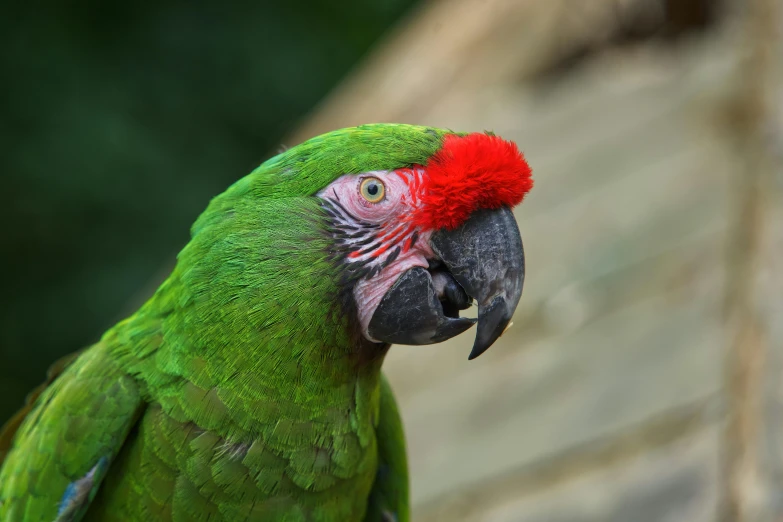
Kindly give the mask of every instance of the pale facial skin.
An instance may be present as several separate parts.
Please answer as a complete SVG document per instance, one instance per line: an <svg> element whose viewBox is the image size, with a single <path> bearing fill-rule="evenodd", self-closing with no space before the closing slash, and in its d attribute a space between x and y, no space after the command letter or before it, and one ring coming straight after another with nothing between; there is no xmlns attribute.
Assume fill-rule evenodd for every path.
<svg viewBox="0 0 783 522"><path fill-rule="evenodd" d="M411 218L418 205L416 191L426 173L421 169L402 169L394 171L376 171L340 177L317 195L323 199L333 202L337 222L351 228L351 233L342 239L342 243L351 253L344 259L348 263L363 263L363 267L371 269L377 266L379 271L370 277L363 277L355 285L353 290L362 332L367 339L376 342L368 333L368 325L380 301L401 274L414 267L428 268L428 260L435 257L429 243L431 231L423 230L413 224Z"/></svg>

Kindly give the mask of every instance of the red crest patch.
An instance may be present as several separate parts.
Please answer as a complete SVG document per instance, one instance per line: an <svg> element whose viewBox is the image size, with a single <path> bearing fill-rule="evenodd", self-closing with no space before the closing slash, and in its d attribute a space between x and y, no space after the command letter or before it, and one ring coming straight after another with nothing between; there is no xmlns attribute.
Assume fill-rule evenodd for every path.
<svg viewBox="0 0 783 522"><path fill-rule="evenodd" d="M426 166L427 175L419 191L419 204L413 221L425 229L456 228L474 211L481 208L513 207L520 203L533 186L532 171L516 144L496 136L480 133L473 133L466 136L449 135L445 138L443 147L431 157Z"/></svg>

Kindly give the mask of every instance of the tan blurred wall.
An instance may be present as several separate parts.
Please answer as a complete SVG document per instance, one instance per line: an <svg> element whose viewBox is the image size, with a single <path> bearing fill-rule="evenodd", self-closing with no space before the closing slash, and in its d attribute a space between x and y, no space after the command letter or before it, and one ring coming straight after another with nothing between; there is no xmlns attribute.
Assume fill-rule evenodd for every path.
<svg viewBox="0 0 783 522"><path fill-rule="evenodd" d="M735 390L742 410L754 391L725 389L724 364L737 330L726 295L734 283L749 287L748 300L759 319L766 358L748 382L766 390L763 419L742 418L759 428L741 448L758 455L759 478L741 483L756 521L781 515L781 356L783 333L781 266L783 209L780 202L780 126L770 128L752 154L773 158L754 167L770 174L750 205L761 209L757 220L743 221L741 181L746 172L748 144L737 136L747 89L746 61L753 54L752 35L740 14L705 36L685 38L676 45L653 43L604 49L565 72L552 74L551 67L575 49L600 45L612 31L617 11L635 3L628 1L446 0L428 3L400 27L306 122L290 143L339 127L378 121L414 123L464 130L491 130L518 143L533 167L537 186L516 212L527 253L527 284L511 330L485 355L469 363L470 334L435 347L394 347L384 368L398 395L408 437L415 521L715 521L725 502L726 439L737 435L725 430ZM762 232L754 247L742 242L749 226ZM781 121L756 115L748 128Z"/></svg>

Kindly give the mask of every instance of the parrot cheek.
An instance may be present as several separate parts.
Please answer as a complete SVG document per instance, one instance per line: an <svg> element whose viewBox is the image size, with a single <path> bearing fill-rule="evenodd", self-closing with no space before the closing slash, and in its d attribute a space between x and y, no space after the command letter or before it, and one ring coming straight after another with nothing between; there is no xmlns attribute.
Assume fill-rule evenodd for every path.
<svg viewBox="0 0 783 522"><path fill-rule="evenodd" d="M354 287L353 292L357 307L359 321L364 335L369 340L375 342L391 342L384 339L376 339L368 334L369 325L375 312L387 293L408 270L418 267L428 267L428 262L424 254L433 255L426 241L427 253L412 250L398 258L394 263L382 270L373 277L358 281Z"/></svg>

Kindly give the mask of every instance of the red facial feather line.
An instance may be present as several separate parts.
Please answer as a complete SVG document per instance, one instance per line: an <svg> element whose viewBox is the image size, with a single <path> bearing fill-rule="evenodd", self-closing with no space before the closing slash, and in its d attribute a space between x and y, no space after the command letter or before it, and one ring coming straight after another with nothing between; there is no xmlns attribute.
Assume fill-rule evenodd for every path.
<svg viewBox="0 0 783 522"><path fill-rule="evenodd" d="M332 231L336 242L335 258L343 258L347 263L347 268L352 275L350 279L370 279L401 257L405 258L418 238L415 227L408 219L414 209L410 186L415 186L422 176L422 170L404 169L404 172L390 171L367 172L357 176L349 175L339 179L320 195L324 201L323 206L331 218ZM372 177L377 178L384 184L386 197L377 203L364 200L359 188L363 180Z"/></svg>

